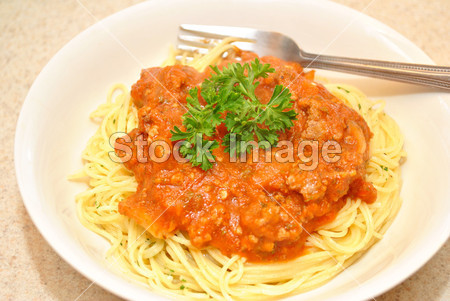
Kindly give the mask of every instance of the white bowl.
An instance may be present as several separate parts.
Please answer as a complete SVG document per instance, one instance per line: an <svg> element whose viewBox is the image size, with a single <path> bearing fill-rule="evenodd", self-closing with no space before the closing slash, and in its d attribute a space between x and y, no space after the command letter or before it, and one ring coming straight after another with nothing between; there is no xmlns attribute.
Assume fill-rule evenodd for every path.
<svg viewBox="0 0 450 301"><path fill-rule="evenodd" d="M433 63L422 51L398 33L373 19L343 6L326 1L200 1L171 1L155 0L131 7L101 21L77 36L56 54L43 70L34 83L24 103L17 126L15 150L15 160L18 183L27 209L37 227L49 243L63 258L84 275L111 292L128 299L163 298L140 284L128 280L114 270L103 258L108 246L104 240L83 227L76 217L74 195L86 189L84 185L66 181L66 176L81 167L80 154L88 139L96 131L96 126L87 117L104 99L111 84L121 82L129 86L138 79L141 68L159 65L167 55L169 44L175 43L179 23L188 23L245 26L282 32L292 37L307 51L347 56L424 63ZM329 72L318 72L329 78L330 82L343 82L355 85L371 97L383 97L387 103L386 110L399 124L404 134L408 159L402 170L404 183L401 195L404 202L399 214L383 239L369 250L361 259L326 285L307 293L295 297L299 300L364 300L380 294L402 281L416 271L439 249L450 235L450 195L448 187L450 175L450 96L438 91L390 82ZM358 278L361 287L353 281Z"/></svg>

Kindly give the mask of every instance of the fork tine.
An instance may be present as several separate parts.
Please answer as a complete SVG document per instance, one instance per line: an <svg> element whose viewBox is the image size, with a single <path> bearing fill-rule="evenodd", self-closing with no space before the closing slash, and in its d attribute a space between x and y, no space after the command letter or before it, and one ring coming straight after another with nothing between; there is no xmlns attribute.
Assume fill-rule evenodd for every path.
<svg viewBox="0 0 450 301"><path fill-rule="evenodd" d="M235 27L219 26L203 25L185 24L181 24L180 29L188 32L196 34L200 36L208 38L221 39L227 37L235 37L249 39L256 39L257 34L258 30L253 29L249 28Z"/></svg>

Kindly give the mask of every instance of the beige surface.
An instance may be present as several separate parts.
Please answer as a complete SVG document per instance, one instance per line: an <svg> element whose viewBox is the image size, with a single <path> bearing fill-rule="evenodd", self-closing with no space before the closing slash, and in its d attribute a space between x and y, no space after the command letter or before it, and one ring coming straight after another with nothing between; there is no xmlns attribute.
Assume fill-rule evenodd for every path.
<svg viewBox="0 0 450 301"><path fill-rule="evenodd" d="M0 113L2 125L0 140L2 144L0 155L0 228L1 236L0 259L0 300L74 300L92 283L78 273L60 258L43 239L31 221L23 205L15 179L13 160L13 144L15 124L25 96L33 81L49 59L66 43L77 34L100 19L140 1L111 0L93 1L82 0L87 10L74 0L64 1L0 1L0 90L1 100ZM337 0L378 19L400 32L420 47L439 64L450 65L450 0L374 0L370 4L370 0ZM450 300L450 288L449 284L450 270L450 243L448 243L418 272L400 285L376 299L381 300ZM78 300L120 300L96 285L92 285Z"/></svg>

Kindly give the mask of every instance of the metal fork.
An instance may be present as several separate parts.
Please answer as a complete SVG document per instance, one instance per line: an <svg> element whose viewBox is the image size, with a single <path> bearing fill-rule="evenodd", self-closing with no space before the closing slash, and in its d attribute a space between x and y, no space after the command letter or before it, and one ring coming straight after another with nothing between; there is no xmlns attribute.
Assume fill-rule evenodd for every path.
<svg viewBox="0 0 450 301"><path fill-rule="evenodd" d="M192 53L205 53L213 46L212 41L220 40L226 37L233 37L246 39L249 42L235 42L236 46L243 50L253 51L261 56L268 55L274 56L287 61L294 61L299 63L306 68L314 68L331 70L384 79L448 89L450 89L450 67L430 65L404 63L387 61L351 58L308 53L299 48L295 41L281 33L257 30L250 28L204 25L182 24L179 31L177 48Z"/></svg>

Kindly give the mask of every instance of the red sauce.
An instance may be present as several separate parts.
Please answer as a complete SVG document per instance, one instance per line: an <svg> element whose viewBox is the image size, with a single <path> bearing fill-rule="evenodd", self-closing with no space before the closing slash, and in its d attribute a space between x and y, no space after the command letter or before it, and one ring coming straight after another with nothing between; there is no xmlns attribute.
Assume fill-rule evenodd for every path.
<svg viewBox="0 0 450 301"><path fill-rule="evenodd" d="M276 84L280 84L290 89L298 115L293 127L280 135L280 140L290 140L297 146L303 139L319 141L319 148L328 140L337 141L341 146L340 160L334 163L327 163L320 155L317 168L308 172L299 168L300 159L296 156L294 162L280 163L273 160L269 163L264 162L264 152L260 151L260 159L256 164L250 159L245 162L232 163L223 148L212 150L218 161L206 172L188 163L179 163L171 156L166 162L160 163L153 162L139 163L136 157L136 148L133 143L127 143L133 150L133 158L124 165L134 172L138 185L137 192L119 204L120 213L134 219L155 236L161 238L170 237L177 229L187 233L193 245L199 248L210 246L216 247L225 255L239 254L252 262L268 262L289 260L301 255L304 243L309 234L325 223L332 221L343 206L347 197L358 197L367 202L374 202L377 193L372 185L365 181L365 165L369 155L368 143L372 134L361 116L336 98L321 85L313 81L314 72L305 73L299 64L280 60L273 57L262 57L261 62L270 64L276 71L267 78L259 79L261 83L257 89L257 95L261 101L268 101ZM187 111L183 106L189 89L199 86L209 72L200 73L192 68L183 66L144 69L137 83L133 85L131 94L139 111L139 127L128 134L133 138L142 133L147 141L162 140L172 144L170 131L176 125L181 127L181 116ZM252 53L242 52L243 62L253 60L256 55ZM220 140L225 133L219 129L216 136ZM117 143L126 144L122 138Z"/></svg>

